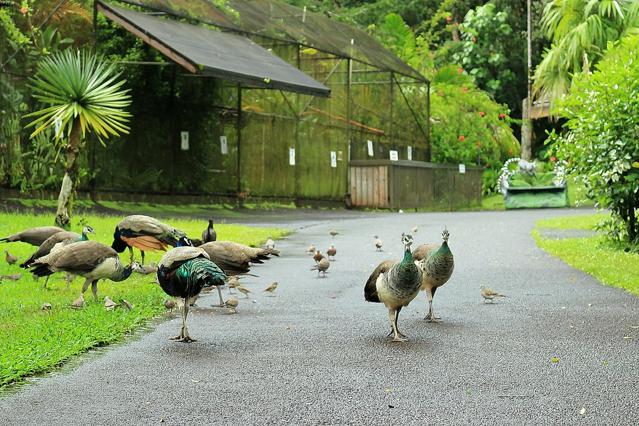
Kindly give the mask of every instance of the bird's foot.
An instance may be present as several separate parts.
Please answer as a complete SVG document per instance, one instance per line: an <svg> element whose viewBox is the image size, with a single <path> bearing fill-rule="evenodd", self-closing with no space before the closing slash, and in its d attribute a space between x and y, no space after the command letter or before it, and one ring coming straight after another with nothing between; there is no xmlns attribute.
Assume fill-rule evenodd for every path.
<svg viewBox="0 0 639 426"><path fill-rule="evenodd" d="M428 315L424 318L427 322L436 323L440 323L441 318L439 317L434 316L430 315Z"/></svg>
<svg viewBox="0 0 639 426"><path fill-rule="evenodd" d="M404 342L408 341L408 339L407 337L400 334L399 334L395 336L392 341L395 342Z"/></svg>
<svg viewBox="0 0 639 426"><path fill-rule="evenodd" d="M187 343L196 342L197 340L192 338L188 335L179 340L180 342Z"/></svg>
<svg viewBox="0 0 639 426"><path fill-rule="evenodd" d="M398 331L397 334L399 337L407 339L407 336L406 336L402 333ZM394 336L394 332L392 329L387 336L387 338L393 337Z"/></svg>
<svg viewBox="0 0 639 426"><path fill-rule="evenodd" d="M211 307L220 308L225 307L225 305L223 304L214 304L212 305L211 306Z"/></svg>

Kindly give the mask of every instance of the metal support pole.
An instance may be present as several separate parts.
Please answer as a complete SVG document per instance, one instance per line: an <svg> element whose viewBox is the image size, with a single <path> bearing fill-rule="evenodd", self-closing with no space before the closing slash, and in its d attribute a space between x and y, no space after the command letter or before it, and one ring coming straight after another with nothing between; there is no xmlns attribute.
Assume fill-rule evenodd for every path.
<svg viewBox="0 0 639 426"><path fill-rule="evenodd" d="M242 91L241 86L242 85L238 84L237 89L237 111L236 132L237 154L236 170L237 174L237 199L238 207L242 207L243 203L241 192L242 192L241 173L241 130L242 108Z"/></svg>

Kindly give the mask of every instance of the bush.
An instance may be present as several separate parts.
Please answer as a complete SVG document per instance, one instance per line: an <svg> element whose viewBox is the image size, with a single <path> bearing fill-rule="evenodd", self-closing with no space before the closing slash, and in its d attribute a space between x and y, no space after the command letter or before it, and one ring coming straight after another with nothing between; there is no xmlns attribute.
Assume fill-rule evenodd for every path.
<svg viewBox="0 0 639 426"><path fill-rule="evenodd" d="M561 136L551 135L550 141L556 156L567 161L567 173L582 176L585 185L587 197L597 202L600 207L610 209L617 225L610 228L616 230L611 236L633 245L639 244L637 213L639 206L639 35L627 37L615 45L610 44L606 53L592 74L580 74L575 76L569 95L558 103L557 113L568 120L564 126L569 130Z"/></svg>

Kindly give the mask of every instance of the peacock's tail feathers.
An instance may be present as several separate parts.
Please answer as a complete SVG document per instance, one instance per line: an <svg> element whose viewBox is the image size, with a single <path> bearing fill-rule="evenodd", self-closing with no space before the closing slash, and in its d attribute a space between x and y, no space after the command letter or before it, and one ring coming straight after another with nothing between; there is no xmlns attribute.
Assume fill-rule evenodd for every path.
<svg viewBox="0 0 639 426"><path fill-rule="evenodd" d="M188 287L200 287L221 286L225 285L227 277L225 273L213 262L204 258L197 258L188 261L181 265L176 272L177 278L186 283Z"/></svg>
<svg viewBox="0 0 639 426"><path fill-rule="evenodd" d="M166 251L168 244L158 240L157 238L150 236L140 236L136 237L120 237L128 246L137 248L142 251Z"/></svg>

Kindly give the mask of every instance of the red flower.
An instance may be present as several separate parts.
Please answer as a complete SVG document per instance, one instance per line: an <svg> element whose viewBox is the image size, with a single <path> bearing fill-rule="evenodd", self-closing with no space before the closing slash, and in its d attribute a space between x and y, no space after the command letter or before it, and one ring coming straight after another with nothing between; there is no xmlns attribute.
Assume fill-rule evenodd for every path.
<svg viewBox="0 0 639 426"><path fill-rule="evenodd" d="M499 119L503 119L507 116L503 113L500 113L499 115Z"/></svg>
<svg viewBox="0 0 639 426"><path fill-rule="evenodd" d="M446 19L446 21L450 23L452 20L452 16L447 16Z"/></svg>
<svg viewBox="0 0 639 426"><path fill-rule="evenodd" d="M24 15L26 15L28 12L29 11L27 7L25 6L24 6L20 8L20 13Z"/></svg>
<svg viewBox="0 0 639 426"><path fill-rule="evenodd" d="M486 115L485 112L481 111L479 113L480 117L484 117Z"/></svg>
<svg viewBox="0 0 639 426"><path fill-rule="evenodd" d="M463 142L465 140L465 136L464 135L460 135L458 138L459 141Z"/></svg>
<svg viewBox="0 0 639 426"><path fill-rule="evenodd" d="M554 163L555 161L556 163L557 159L555 156L551 156L550 159L550 161Z"/></svg>
<svg viewBox="0 0 639 426"><path fill-rule="evenodd" d="M464 70L462 69L464 68L460 67L457 69L458 74L462 74Z"/></svg>

